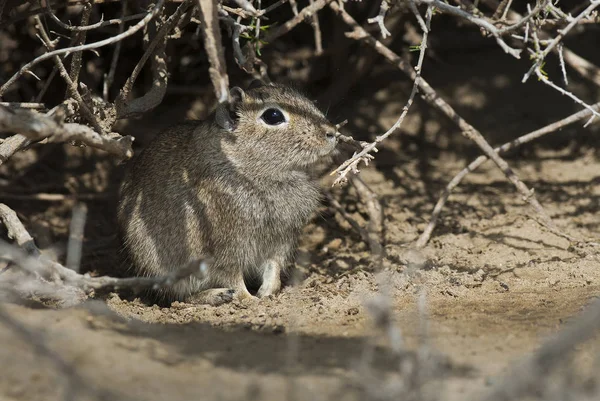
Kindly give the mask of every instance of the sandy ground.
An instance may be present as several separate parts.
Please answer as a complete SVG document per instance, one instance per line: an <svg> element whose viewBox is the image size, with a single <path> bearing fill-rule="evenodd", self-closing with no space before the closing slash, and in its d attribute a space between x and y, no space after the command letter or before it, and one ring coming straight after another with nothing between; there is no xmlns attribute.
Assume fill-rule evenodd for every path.
<svg viewBox="0 0 600 401"><path fill-rule="evenodd" d="M362 171L362 177L379 196L385 214L385 270L376 274L367 247L345 221L325 206L305 230L294 275L281 294L271 299L213 307L176 303L167 308L145 304L133 295L110 294L76 307L58 310L29 305L5 304L0 311L0 393L5 400L299 400L474 399L495 387L501 376L514 370L514 363L535 350L544 339L561 329L600 293L600 249L591 246L575 245L543 228L499 171L490 163L468 176L447 205L432 239L420 255L408 249L424 228L441 188L478 153L451 124L418 103L399 136L389 141L378 156L375 166ZM584 238L600 236L600 161L597 144L598 125L586 131L579 124L514 155L508 160L560 226L570 234ZM569 101L545 90L511 81L517 72L495 70L492 62L476 54L482 76L463 71L464 60L447 59L432 63L431 83L496 145L575 111ZM25 190L59 174L65 188L77 191L113 191L119 176L108 158L96 163L91 151L64 147L64 159L58 167L52 154L41 168L31 169L19 185ZM389 126L403 106L410 83L402 82L374 88L358 88L332 116L349 118L353 133L377 133ZM95 273L115 273L112 245L114 198L89 201L90 217L86 232L88 269ZM65 239L71 202L40 202L12 198L5 201L19 212L42 246ZM594 370L600 343L595 340L578 349L568 382L592 399L599 396ZM351 188L333 190L353 217L363 224L367 214ZM394 321L385 327L398 330L400 341L392 341L373 324L388 300ZM400 76L384 67L379 74L394 83ZM558 100L543 107L528 107L548 96ZM569 386L546 387L556 398ZM70 169L87 172L65 180ZM455 77L451 85L443 85L444 73ZM583 96L595 97L580 83ZM383 288L390 296L382 299L377 290ZM15 163L28 164L26 153ZM570 366L571 358L565 355L564 366ZM148 117L148 127L157 123Z"/></svg>

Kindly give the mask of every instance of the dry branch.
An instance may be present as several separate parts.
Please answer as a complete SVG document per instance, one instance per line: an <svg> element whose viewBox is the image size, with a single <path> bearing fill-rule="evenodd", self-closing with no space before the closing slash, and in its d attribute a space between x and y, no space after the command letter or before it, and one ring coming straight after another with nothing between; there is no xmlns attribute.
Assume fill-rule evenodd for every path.
<svg viewBox="0 0 600 401"><path fill-rule="evenodd" d="M370 247L371 253L377 258L383 257L383 240L382 236L383 232L383 210L381 205L377 196L361 178L359 175L353 175L350 180L350 181L356 190L358 196L365 206L369 218L369 222L367 226L367 232L368 244Z"/></svg>
<svg viewBox="0 0 600 401"><path fill-rule="evenodd" d="M339 214L343 218L347 221L354 230L359 234L361 238L365 243L370 244L370 237L368 231L363 228L359 223L348 214L344 208L335 198L329 191L325 191L325 194L329 202Z"/></svg>
<svg viewBox="0 0 600 401"><path fill-rule="evenodd" d="M16 134L4 140L0 145L0 166L7 161L11 156L17 152L26 148L31 142L28 138L20 134ZM3 112L1 106L0 108L0 116ZM2 123L0 121L0 128Z"/></svg>
<svg viewBox="0 0 600 401"><path fill-rule="evenodd" d="M526 82L533 73L540 68L546 57L562 40L567 33L577 25L579 21L585 17L589 16L592 11L600 5L600 0L590 0L590 5L576 17L562 30L558 30L558 34L546 48L540 54L536 54L536 61L529 70L523 77L522 82Z"/></svg>
<svg viewBox="0 0 600 401"><path fill-rule="evenodd" d="M38 141L47 138L49 142L69 142L73 141L80 142L91 147L98 148L116 156L121 159L129 159L134 155L131 146L134 138L130 136L121 137L119 134L112 134L112 137L101 135L86 126L75 123L61 123L56 121L52 118L26 109L11 110L0 106L0 132L14 132L19 134L31 141Z"/></svg>
<svg viewBox="0 0 600 401"><path fill-rule="evenodd" d="M413 87L411 93L402 113L392 127L382 135L377 137L375 141L369 144L363 145L363 150L355 154L331 173L333 174L337 173L338 176L334 183L334 185L346 182L348 173L358 174L358 166L362 161L366 166L374 158L370 152L377 152L376 146L399 129L411 106L418 91L419 86L421 82L421 72L425 51L427 47L427 39L429 32L429 23L431 19L432 8L428 7L428 23L424 25L424 29L423 37L420 49L419 60L417 66L410 70L415 72L413 79ZM345 35L351 38L357 40L363 39L367 35L374 40L363 28L359 26L345 10L341 9L337 3L332 3L331 6L334 11L340 14L346 23L350 24L355 24L354 31Z"/></svg>
<svg viewBox="0 0 600 401"><path fill-rule="evenodd" d="M138 291L146 289L157 289L171 286L183 279L194 276L200 279L204 277L209 262L204 259L191 261L187 266L176 270L164 276L154 277L142 277L118 278L106 276L92 277L87 274L80 274L58 263L43 257L36 257L30 256L18 248L0 240L0 258L10 261L18 266L35 280L43 280L59 286L64 290L70 287L89 293L93 290L116 289L128 289Z"/></svg>
<svg viewBox="0 0 600 401"><path fill-rule="evenodd" d="M112 289L129 289L137 291L150 288L155 289L169 287L181 280L193 276L201 279L205 277L210 258L192 260L185 266L166 275L157 277L145 277L117 278L106 276L92 277L87 274L81 274L45 257L40 255L40 251L14 211L4 204L0 204L0 219L8 230L9 237L14 239L24 250L0 240L0 258L12 262L31 278L10 278L6 280L0 275L0 288L5 287L5 280L13 287L35 292L42 291L46 297L62 299L66 296L77 299L67 299L69 305L83 301L83 297L79 296L77 290L88 294L93 290ZM70 226L77 226L74 234L81 236L84 216L76 216L78 212L74 210L74 217L77 221Z"/></svg>
<svg viewBox="0 0 600 401"><path fill-rule="evenodd" d="M78 82L82 63L83 52L79 51L72 55L70 73L70 77L73 82ZM81 20L81 25L84 26L88 24L89 20L92 10L92 5L89 0L83 4L83 10ZM85 43L87 36L87 32L85 30L78 32L74 32L72 35L72 40L73 45L78 46L82 45ZM48 5L51 3L47 2L45 3Z"/></svg>
<svg viewBox="0 0 600 401"><path fill-rule="evenodd" d="M333 1L334 0L315 0L313 3L303 9L298 14L288 21L272 31L264 38L264 42L271 43L276 39L290 31L307 18L315 14Z"/></svg>
<svg viewBox="0 0 600 401"><path fill-rule="evenodd" d="M55 63L61 77L65 80L67 87L67 93L75 99L79 107L79 110L82 115L94 128L98 133L103 133L103 130L96 117L86 103L79 92L77 85L77 81L73 81L64 64L59 56L55 56L52 58ZM52 51L54 48L54 43L49 37L38 15L35 19L37 27L41 35L42 41L48 51Z"/></svg>
<svg viewBox="0 0 600 401"><path fill-rule="evenodd" d="M485 19L477 17L470 13L463 10L458 7L452 6L440 0L413 0L419 4L427 4L435 7L441 11L467 20L491 33L492 34L502 49L507 53L518 59L520 58L520 54L522 50L510 47L502 38L502 34L509 32L508 27L504 33Z"/></svg>
<svg viewBox="0 0 600 401"><path fill-rule="evenodd" d="M177 9L167 20L149 43L142 57L138 62L132 73L124 85L115 101L117 119L125 118L138 115L148 111L159 105L166 92L168 81L168 75L165 50L166 42L168 33L176 26L182 16L191 6L192 0L187 0L181 4ZM140 97L132 100L128 100L133 89L133 86L149 57L152 57L151 66L153 78L153 84L151 88L147 93Z"/></svg>
<svg viewBox="0 0 600 401"><path fill-rule="evenodd" d="M428 224L426 228L419 238L415 245L418 249L425 246L429 240L432 233L435 228L438 218L447 200L452 192L468 174L476 169L490 159L486 156L482 155L469 164L466 168L460 171L447 185L435 206ZM547 134L558 130L576 122L592 116L592 111L586 109L539 129L519 137L512 141L506 143L494 150L498 153L504 153L541 137ZM600 103L591 106L596 110L600 110Z"/></svg>
<svg viewBox="0 0 600 401"><path fill-rule="evenodd" d="M215 92L218 102L223 103L229 101L229 79L227 73L221 37L218 14L218 8L216 2L209 0L198 0L200 14L202 21L202 29L204 40L204 45L210 64L209 73ZM248 9L247 11L257 12L252 6L245 1L237 0L239 4L244 4Z"/></svg>
<svg viewBox="0 0 600 401"><path fill-rule="evenodd" d="M0 203L0 219L8 231L8 237L16 242L18 246L24 249L28 254L36 257L40 255L40 252L31 236L24 227L13 210L4 204Z"/></svg>
<svg viewBox="0 0 600 401"><path fill-rule="evenodd" d="M91 5L89 1L84 2L84 11L82 17L81 25L71 25L63 23L54 13L51 7L51 2L46 0L45 3L47 13L53 21L63 29L75 32L85 32L91 30L96 29L102 26L104 22L102 17L99 22L94 24L88 25L89 11L91 11Z"/></svg>
<svg viewBox="0 0 600 401"><path fill-rule="evenodd" d="M0 87L0 96L2 96L11 85L19 78L26 73L30 71L33 66L38 64L43 61L50 59L55 56L67 55L72 53L94 49L113 44L126 38L134 34L144 27L147 23L155 17L162 8L165 0L158 0L157 3L149 13L140 21L121 34L99 41L79 46L75 46L56 50L46 53L38 57L26 64Z"/></svg>
<svg viewBox="0 0 600 401"><path fill-rule="evenodd" d="M522 196L524 200L528 202L541 218L543 224L556 232L560 232L536 198L534 194L519 178L504 159L499 156L478 130L457 114L455 110L437 94L435 90L422 78L420 78L420 89L419 93L425 101L440 111L457 124L464 136L476 143L481 150L495 163ZM414 81L419 76L419 72L404 63L400 57L368 33L344 10L336 3L330 3L330 7L354 30L350 37L358 41L363 41L374 49L407 75ZM368 146L363 152L356 154L355 158L364 156L367 152ZM381 142L381 136L372 145ZM346 162L354 163L354 158Z"/></svg>

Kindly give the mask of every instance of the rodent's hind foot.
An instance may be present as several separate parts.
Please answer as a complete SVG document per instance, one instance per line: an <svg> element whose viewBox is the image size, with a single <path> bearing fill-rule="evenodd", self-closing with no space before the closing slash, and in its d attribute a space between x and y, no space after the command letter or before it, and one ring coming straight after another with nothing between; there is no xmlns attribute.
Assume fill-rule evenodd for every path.
<svg viewBox="0 0 600 401"><path fill-rule="evenodd" d="M213 288L212 289L208 289L192 295L187 298L186 302L194 304L208 304L214 306L221 305L232 301L236 292L233 288Z"/></svg>
<svg viewBox="0 0 600 401"><path fill-rule="evenodd" d="M269 261L263 266L262 283L257 293L257 298L263 298L268 296L275 295L280 291L281 287L280 270L281 272L281 264L274 260Z"/></svg>
<svg viewBox="0 0 600 401"><path fill-rule="evenodd" d="M277 276L277 280L265 281L263 283L259 289L257 293L257 298L262 298L270 296L275 295L280 291L281 287L281 283L278 276Z"/></svg>

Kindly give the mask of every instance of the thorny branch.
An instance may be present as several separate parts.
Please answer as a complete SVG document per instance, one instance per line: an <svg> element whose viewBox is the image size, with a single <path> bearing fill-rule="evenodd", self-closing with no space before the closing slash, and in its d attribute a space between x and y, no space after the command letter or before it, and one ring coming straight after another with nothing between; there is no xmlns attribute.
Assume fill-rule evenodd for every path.
<svg viewBox="0 0 600 401"><path fill-rule="evenodd" d="M477 17L470 13L463 10L458 7L452 6L440 0L413 0L418 4L426 4L433 6L441 11L467 20L484 29L492 34L502 49L507 53L518 59L520 58L521 50L510 47L502 38L502 35L508 31L508 30L504 32L496 28L493 24L482 18Z"/></svg>
<svg viewBox="0 0 600 401"><path fill-rule="evenodd" d="M420 77L420 94L425 101L435 107L458 125L464 136L475 142L485 155L494 161L494 162L507 178L516 188L522 196L524 201L527 201L540 217L542 224L554 232L569 239L573 238L561 232L554 224L535 196L534 192L527 187L510 167L507 162L498 155L478 130L457 114L455 110L439 96L435 91L424 79ZM329 5L355 31L346 35L354 39L365 42L406 74L414 81L420 76L420 72L406 65L400 57L368 33L344 10L335 3ZM344 172L346 168L355 169L359 160L368 161L374 157L368 153L367 149L375 149L377 144L387 137L392 131L379 137L362 151L336 169L334 173Z"/></svg>
<svg viewBox="0 0 600 401"><path fill-rule="evenodd" d="M576 26L581 19L589 16L592 11L600 5L600 0L590 0L590 5L576 17L562 30L558 30L558 34L546 48L540 53L535 55L536 61L524 76L522 82L526 82L534 71L539 71L540 67L549 53L557 46L568 33L571 30Z"/></svg>
<svg viewBox="0 0 600 401"><path fill-rule="evenodd" d="M370 152L377 152L376 146L399 129L413 102L421 81L421 71L425 53L427 46L427 39L429 32L431 19L433 11L432 7L428 7L427 12L427 21L425 26L426 30L423 33L423 38L420 47L420 52L418 62L415 68L416 73L413 82L413 88L401 115L390 129L382 135L377 137L374 142L363 146L363 150L355 154L330 174L339 174L333 185L345 183L347 180L346 176L351 172L354 174L358 173L358 166L362 161L366 166L374 158ZM357 24L354 22L354 32L346 35L352 39L359 40L369 34ZM342 9L335 3L331 3L330 6L336 13L340 13L346 22L353 22L354 20Z"/></svg>
<svg viewBox="0 0 600 401"><path fill-rule="evenodd" d="M434 229L438 218L447 200L452 192L469 173L475 170L490 159L486 156L482 155L469 164L466 168L462 170L449 182L436 204L429 222L426 228L417 241L415 245L418 248L422 248L427 244ZM519 137L512 141L506 143L494 150L498 153L504 153L537 139L545 135L556 131L576 122L592 116L592 111L586 109L539 129ZM600 102L592 106L595 111L600 110Z"/></svg>

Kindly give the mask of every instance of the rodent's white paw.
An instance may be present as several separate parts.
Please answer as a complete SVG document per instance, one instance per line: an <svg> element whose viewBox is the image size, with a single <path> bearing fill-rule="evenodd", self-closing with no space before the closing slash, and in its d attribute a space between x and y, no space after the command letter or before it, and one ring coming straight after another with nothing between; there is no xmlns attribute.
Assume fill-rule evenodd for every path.
<svg viewBox="0 0 600 401"><path fill-rule="evenodd" d="M257 293L257 297L259 298L263 298L276 295L276 294L280 292L281 284L278 278L277 280L266 281L262 284Z"/></svg>

